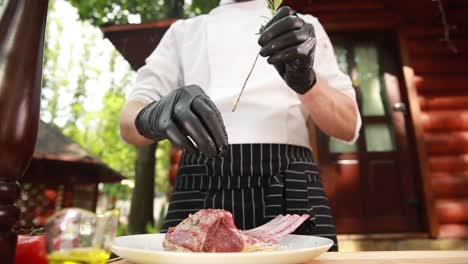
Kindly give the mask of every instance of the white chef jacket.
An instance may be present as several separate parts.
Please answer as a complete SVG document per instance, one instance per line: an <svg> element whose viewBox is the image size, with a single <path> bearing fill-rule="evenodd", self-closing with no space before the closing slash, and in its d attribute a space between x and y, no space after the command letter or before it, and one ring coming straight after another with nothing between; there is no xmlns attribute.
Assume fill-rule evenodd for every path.
<svg viewBox="0 0 468 264"><path fill-rule="evenodd" d="M168 30L155 50L146 60L146 65L138 70L136 82L133 91L128 95L128 100L137 100L149 103L157 100L180 87L195 84L201 87L217 106L223 118L230 144L268 143L297 145L310 148L309 137L306 122L309 116L308 111L294 91L289 88L273 66L267 63L266 58L260 57L246 87L236 111L232 112L233 106L251 67L260 49L258 41L260 27L265 24L265 17L272 17L265 0L256 0L238 3L231 0L222 0L219 6L207 14L188 19L176 21ZM320 22L312 15L300 15L307 22L313 24L317 40L314 65L314 70L328 80L332 87L342 92L356 102L356 96L350 78L339 70L331 43ZM354 137L348 144L356 141L361 124L361 118L357 109L357 121Z"/></svg>

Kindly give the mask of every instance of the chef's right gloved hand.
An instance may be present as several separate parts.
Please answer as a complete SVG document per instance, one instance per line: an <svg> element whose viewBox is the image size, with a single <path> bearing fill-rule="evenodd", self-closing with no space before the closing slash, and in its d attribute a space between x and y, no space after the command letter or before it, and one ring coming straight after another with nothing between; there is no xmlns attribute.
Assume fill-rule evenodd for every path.
<svg viewBox="0 0 468 264"><path fill-rule="evenodd" d="M149 139L157 141L167 139L174 145L182 149L194 152L198 149L204 154L209 157L220 155L228 148L228 139L224 124L220 113L212 101L199 86L193 85L176 89L158 101L152 103L142 109L135 120L135 125L140 134ZM196 146L190 141L189 137L195 142Z"/></svg>
<svg viewBox="0 0 468 264"><path fill-rule="evenodd" d="M313 67L316 48L316 40L314 28L312 24L306 22L298 16L294 10L286 6L280 8L274 17L261 29L261 33L258 42L261 47L260 55L264 57L268 57L267 62L273 65L281 76L291 89L300 94L306 94L316 83L316 76Z"/></svg>

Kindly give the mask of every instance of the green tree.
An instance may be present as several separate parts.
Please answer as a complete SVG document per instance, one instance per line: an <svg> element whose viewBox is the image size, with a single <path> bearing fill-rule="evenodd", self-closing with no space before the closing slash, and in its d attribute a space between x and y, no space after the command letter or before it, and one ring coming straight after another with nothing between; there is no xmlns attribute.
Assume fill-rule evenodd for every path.
<svg viewBox="0 0 468 264"><path fill-rule="evenodd" d="M61 44L58 38L50 38L50 32L54 29L57 33L57 35L61 35L63 31L63 23L57 23L59 18L56 15L54 1L49 3L49 9L46 30L46 35L44 45L43 79L42 88L41 117L45 114L49 114L49 123L54 125L59 113L59 87L68 85L68 80L61 78L58 73L59 71L59 52L61 48Z"/></svg>
<svg viewBox="0 0 468 264"><path fill-rule="evenodd" d="M128 24L131 17L139 17L141 22L170 18L179 18L202 14L208 12L213 8L218 5L220 0L193 0L191 5L186 5L184 0L157 0L152 1L144 0L116 0L112 1L106 0L89 0L85 1L79 0L69 0L78 10L81 19L88 21L94 25L100 26L106 24Z"/></svg>
<svg viewBox="0 0 468 264"><path fill-rule="evenodd" d="M112 77L108 89L103 97L102 102L103 107L100 111L87 113L78 119L82 121L82 130L78 127L70 125L66 126L65 130L68 135L89 150L112 168L117 170L129 177L134 177L135 148L124 143L120 138L119 134L118 121L119 113L125 101L125 87L130 87L132 79L130 71L117 79L115 68L119 54L113 50L109 63L110 65L109 69ZM78 105L76 110L81 116L84 112L82 102L74 102ZM72 119L75 118L72 113Z"/></svg>
<svg viewBox="0 0 468 264"><path fill-rule="evenodd" d="M80 41L76 43L72 41L64 41L63 36L66 31L65 24L69 22L57 8L59 1L50 1L44 52L44 65L41 118L48 123L57 127L63 132L86 149L93 155L124 175L128 177L134 177L135 148L122 142L118 133L118 116L125 99L125 89L131 86L133 74L129 66L115 50L95 50L100 41L99 37L100 31L86 23L81 23L78 33ZM87 92L90 86L94 89L107 89L102 99L102 110L89 112L85 109L85 103L91 99ZM94 87L101 75L110 76L110 80L101 87ZM119 194L114 187L104 189L111 191L114 196ZM117 71L115 66L119 64L121 70ZM91 63L92 58L96 61ZM120 64L125 63L126 67Z"/></svg>
<svg viewBox="0 0 468 264"><path fill-rule="evenodd" d="M138 15L141 17L141 21L147 21L165 18L165 14L167 14L168 6L165 1L131 0L116 0L112 1L104 0L90 0L86 1L78 0L69 0L78 10L81 19L86 20L95 25L100 25L112 23L113 24L125 24L129 23L129 16Z"/></svg>
<svg viewBox="0 0 468 264"><path fill-rule="evenodd" d="M92 75L91 72L98 73L100 70L87 66L88 61L90 60L92 55L91 50L96 40L96 35L82 32L82 38L86 40L83 46L83 53L79 63L80 72L77 79L76 86L73 86L73 90L69 92L73 94L73 95L67 122L65 125L65 131L66 135L74 139L79 138L82 132L78 126L78 122L81 120L85 113L85 110L83 105L86 98L86 86L89 80ZM112 60L110 63L112 64Z"/></svg>
<svg viewBox="0 0 468 264"><path fill-rule="evenodd" d="M212 10L214 8L219 5L220 0L192 0L192 4L188 6L186 10L186 16L191 16L196 15L205 14Z"/></svg>

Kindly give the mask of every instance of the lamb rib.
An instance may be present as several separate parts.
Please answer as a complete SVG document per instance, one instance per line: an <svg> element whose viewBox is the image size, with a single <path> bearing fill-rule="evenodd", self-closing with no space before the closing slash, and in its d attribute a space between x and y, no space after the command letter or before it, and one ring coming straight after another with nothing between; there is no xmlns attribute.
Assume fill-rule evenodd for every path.
<svg viewBox="0 0 468 264"><path fill-rule="evenodd" d="M164 249L168 251L211 252L247 252L273 250L279 246L279 240L292 233L311 216L307 214L303 215L279 215L268 223L253 229L241 231L235 226L231 212L219 209L203 209L192 215L175 227L169 228L163 243Z"/></svg>

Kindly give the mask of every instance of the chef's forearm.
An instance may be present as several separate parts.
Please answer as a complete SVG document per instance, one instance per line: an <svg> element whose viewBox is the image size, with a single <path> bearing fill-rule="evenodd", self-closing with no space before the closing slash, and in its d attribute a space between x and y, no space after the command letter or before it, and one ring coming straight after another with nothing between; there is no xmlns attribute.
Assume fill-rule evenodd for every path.
<svg viewBox="0 0 468 264"><path fill-rule="evenodd" d="M135 119L140 111L148 104L139 101L133 100L129 100L124 106L121 112L120 117L120 133L122 138L126 143L140 146L147 145L152 143L152 141L142 136L138 131L135 126Z"/></svg>
<svg viewBox="0 0 468 264"><path fill-rule="evenodd" d="M325 133L330 136L346 141L350 141L353 139L355 132L357 120L356 106L352 99L346 95L330 86L327 80L318 75L317 76L317 82L311 90L305 94L299 96L309 110L312 118L317 126Z"/></svg>

